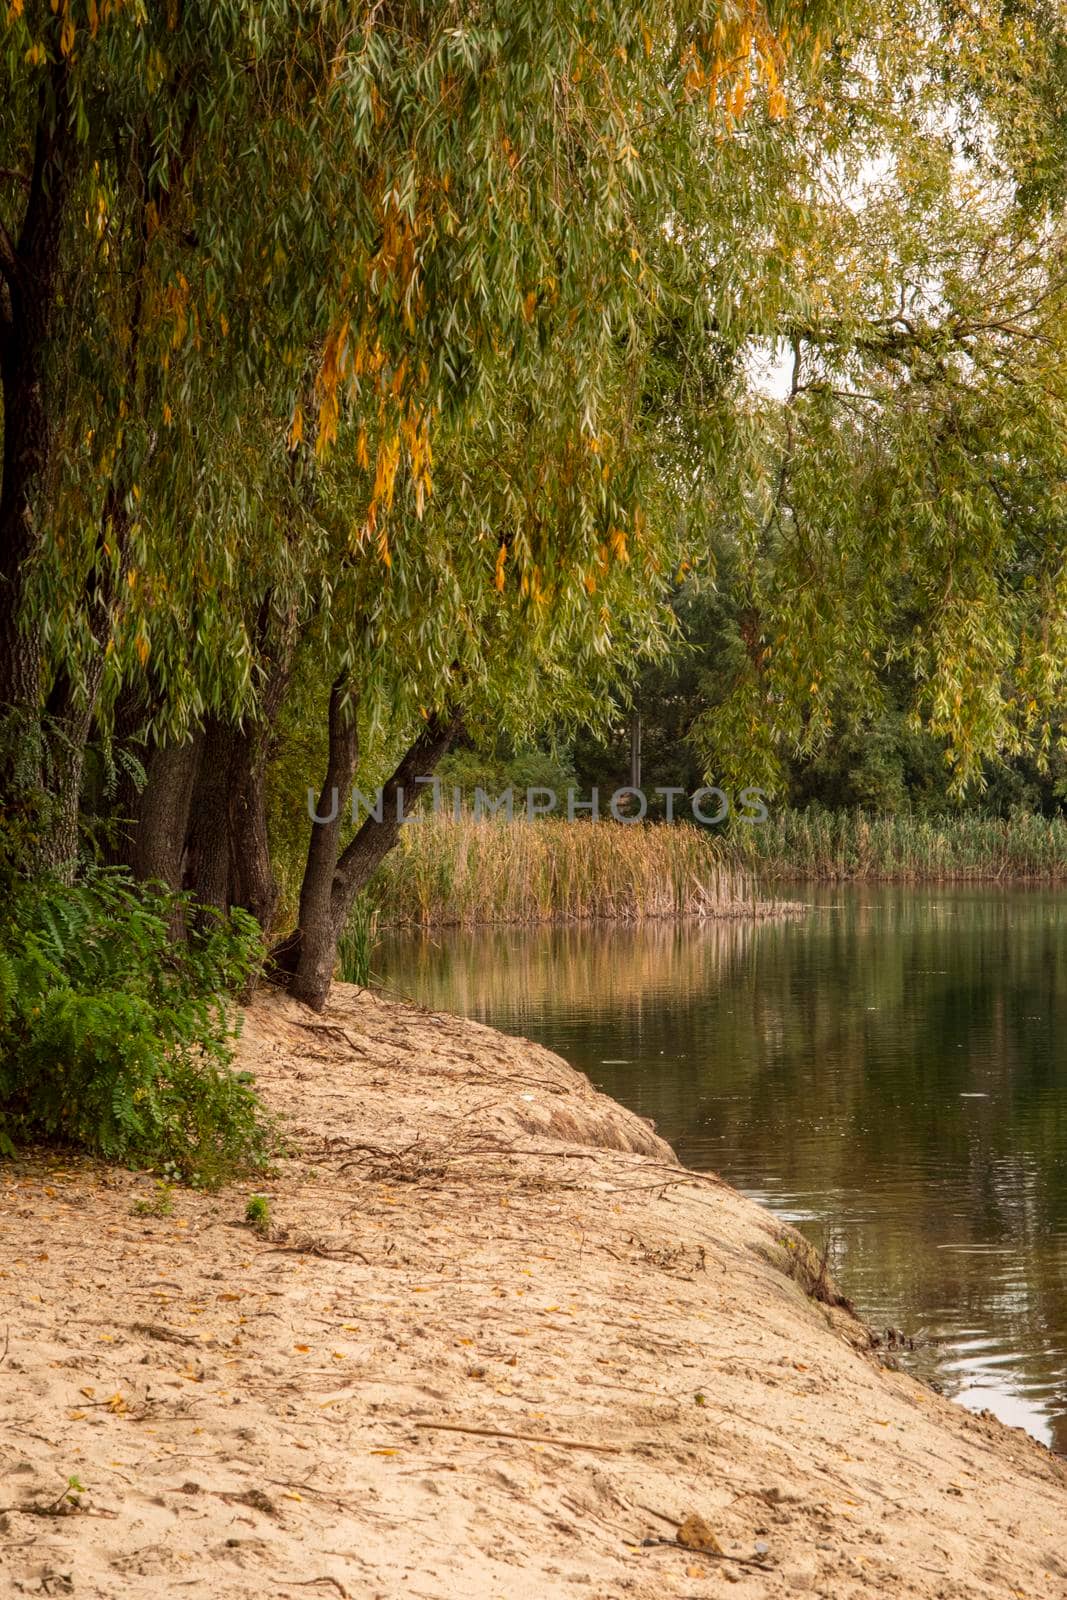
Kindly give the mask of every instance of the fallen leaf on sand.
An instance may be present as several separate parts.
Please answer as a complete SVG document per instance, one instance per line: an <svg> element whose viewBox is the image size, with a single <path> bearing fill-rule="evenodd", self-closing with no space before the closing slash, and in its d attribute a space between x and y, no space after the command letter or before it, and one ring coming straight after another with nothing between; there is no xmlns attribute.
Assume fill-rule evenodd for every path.
<svg viewBox="0 0 1067 1600"><path fill-rule="evenodd" d="M715 1554L726 1554L710 1526L698 1514L689 1514L678 1528L676 1537L679 1544L688 1549L705 1551Z"/></svg>

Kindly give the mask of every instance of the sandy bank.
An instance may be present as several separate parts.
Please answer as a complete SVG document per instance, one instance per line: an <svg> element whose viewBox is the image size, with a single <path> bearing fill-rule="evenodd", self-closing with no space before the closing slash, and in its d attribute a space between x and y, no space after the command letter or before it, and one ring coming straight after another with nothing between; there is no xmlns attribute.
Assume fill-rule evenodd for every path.
<svg viewBox="0 0 1067 1600"><path fill-rule="evenodd" d="M177 1196L172 1216L136 1215L154 1187L146 1177L48 1160L0 1168L0 1352L0 1593L292 1600L318 1595L527 1600L816 1595L848 1600L884 1595L956 1598L1067 1595L1067 1472L1028 1437L967 1413L877 1361L858 1322L809 1298L788 1269L796 1253L770 1216L719 1183L687 1173L655 1134L547 1051L478 1026L340 989L323 1019L273 997L248 1016L242 1059L285 1124L293 1153L270 1183L272 1236L260 1238L242 1223L247 1191ZM692 1513L703 1519L732 1561L665 1543ZM72 1476L86 1489L68 1515L39 1514L61 1494Z"/></svg>

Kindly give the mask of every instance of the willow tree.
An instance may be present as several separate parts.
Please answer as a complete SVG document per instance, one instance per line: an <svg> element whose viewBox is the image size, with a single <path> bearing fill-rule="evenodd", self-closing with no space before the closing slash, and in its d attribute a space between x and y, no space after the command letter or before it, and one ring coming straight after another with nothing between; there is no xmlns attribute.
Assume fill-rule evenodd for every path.
<svg viewBox="0 0 1067 1600"><path fill-rule="evenodd" d="M243 899L268 921L273 896L263 852L263 773L273 726L301 651L313 641L327 664L334 770L351 773L355 705L373 726L417 716L415 726L582 690L582 676L630 635L653 635L656 580L671 539L650 479L650 415L663 445L663 409L635 404L668 321L697 357L710 320L697 284L679 271L686 239L702 228L728 246L737 191L723 143L765 174L747 202L750 230L774 203L777 129L786 116L789 61L808 62L821 18L816 6L679 2L603 8L556 4L296 8L280 0L181 3L151 14L132 4L42 2L7 9L2 144L11 196L5 226L5 468L0 519L9 534L0 586L0 695L10 725L31 731L7 792L29 765L58 793L60 825L44 853L70 867L86 739L141 734L150 766L133 853L144 870L191 882L208 905ZM312 851L333 887L341 859L319 834ZM751 102L767 106L759 136L738 137Z"/></svg>
<svg viewBox="0 0 1067 1600"><path fill-rule="evenodd" d="M836 52L817 106L797 110L790 203L795 225L775 237L766 268L782 296L763 337L776 352L784 395L761 394L747 382L731 417L735 446L715 491L730 485L718 532L728 556L740 668L697 732L712 770L774 784L787 755L815 751L830 735L840 707L877 713L888 688L906 686L912 720L942 740L956 790L981 783L983 761L1025 751L1042 760L1061 734L1067 694L1067 531L1063 493L1067 418L1067 147L1062 109L1067 82L1067 38L1061 18L1038 1L1009 8L919 4L888 8L861 40Z"/></svg>
<svg viewBox="0 0 1067 1600"><path fill-rule="evenodd" d="M162 427L209 392L239 415L255 382L286 399L293 434L313 426L320 454L334 441L343 395L354 378L367 411L389 413L380 472L387 475L404 426L423 430L451 394L476 387L486 355L521 362L524 342L547 331L531 308L551 302L559 329L605 288L610 301L641 275L642 225L682 204L699 155L693 131L725 102L734 116L758 77L776 94L791 9L682 3L587 14L581 7L399 5L388 9L325 3L303 11L281 0L184 1L151 10L119 0L22 0L8 8L4 32L5 101L1 133L9 198L0 264L6 282L4 543L30 561L47 541L61 486L48 480L63 420L95 425L97 483L112 486L117 425L132 418ZM2 676L29 704L43 666L5 623ZM3 615L18 616L25 597L9 557ZM80 340L79 316L92 320L93 341Z"/></svg>

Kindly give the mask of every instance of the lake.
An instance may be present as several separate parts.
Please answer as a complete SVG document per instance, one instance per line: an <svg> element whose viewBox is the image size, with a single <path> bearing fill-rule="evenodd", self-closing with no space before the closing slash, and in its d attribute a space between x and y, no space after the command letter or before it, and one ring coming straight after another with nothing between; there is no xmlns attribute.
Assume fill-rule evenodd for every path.
<svg viewBox="0 0 1067 1600"><path fill-rule="evenodd" d="M807 909L786 920L477 930L381 940L372 963L388 989L540 1041L585 1071L597 1085L654 1123L688 1165L715 1171L828 1249L837 1282L876 1329L901 1329L920 1347L902 1360L970 1407L989 1410L1067 1454L1067 894L1038 890L865 888L793 889Z"/></svg>

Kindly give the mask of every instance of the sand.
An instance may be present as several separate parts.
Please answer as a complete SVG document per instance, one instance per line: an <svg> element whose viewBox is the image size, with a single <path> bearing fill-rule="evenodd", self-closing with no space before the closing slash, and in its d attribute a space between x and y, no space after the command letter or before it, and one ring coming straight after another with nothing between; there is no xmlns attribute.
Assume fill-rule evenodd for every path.
<svg viewBox="0 0 1067 1600"><path fill-rule="evenodd" d="M172 1215L138 1215L157 1196L152 1177L41 1156L0 1167L0 1590L3 1594L294 1600L325 1596L532 1600L817 1595L840 1599L1067 1596L1067 1472L1027 1435L966 1412L880 1359L860 1321L810 1296L812 1262L795 1234L716 1179L688 1173L650 1128L540 1046L340 986L321 1019L274 995L248 1012L240 1055L285 1128L291 1153L257 1188L271 1203L266 1235L244 1224L248 1185L210 1195L176 1191Z"/></svg>

